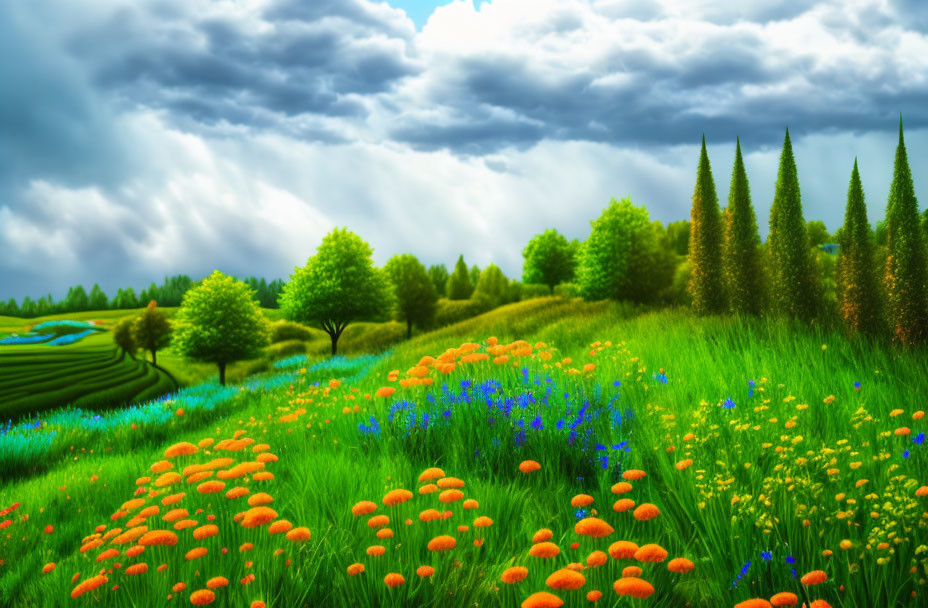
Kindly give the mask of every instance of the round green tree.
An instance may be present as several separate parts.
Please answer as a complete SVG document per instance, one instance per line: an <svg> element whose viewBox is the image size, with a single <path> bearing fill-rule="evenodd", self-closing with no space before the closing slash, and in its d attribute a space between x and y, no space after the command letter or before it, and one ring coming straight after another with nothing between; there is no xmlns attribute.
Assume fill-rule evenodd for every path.
<svg viewBox="0 0 928 608"><path fill-rule="evenodd" d="M544 232L532 238L523 251L524 262L523 267L523 284L546 284L552 293L555 286L561 283L571 282L574 278L576 268L575 249L565 237L553 229L549 229Z"/></svg>
<svg viewBox="0 0 928 608"><path fill-rule="evenodd" d="M449 278L447 288L447 297L451 300L465 300L471 297L474 286L471 281L470 272L461 254Z"/></svg>
<svg viewBox="0 0 928 608"><path fill-rule="evenodd" d="M385 266L385 270L394 288L395 302L394 312L396 320L407 323L407 338L411 337L413 323L420 327L429 325L434 317L438 295L433 282L425 268L416 257L410 254L392 256Z"/></svg>
<svg viewBox="0 0 928 608"><path fill-rule="evenodd" d="M303 268L297 268L280 296L280 308L288 320L309 324L317 324L330 336L332 354L337 354L337 342L345 328L353 321L380 320L388 316L392 303L391 284L385 273L374 268L371 247L357 235L345 229L335 229L325 237L316 252Z"/></svg>
<svg viewBox="0 0 928 608"><path fill-rule="evenodd" d="M174 342L179 352L190 359L217 364L220 383L224 385L226 366L232 362L257 357L268 341L267 323L261 312L252 289L246 284L216 270L198 285L188 290L183 299L181 307L175 319Z"/></svg>
<svg viewBox="0 0 928 608"><path fill-rule="evenodd" d="M152 364L157 367L156 355L157 351L168 346L171 340L171 324L163 313L157 309L156 302L152 299L146 309L133 323L132 331L135 343L139 348L149 351L152 356Z"/></svg>
<svg viewBox="0 0 928 608"><path fill-rule="evenodd" d="M513 290L508 279L496 265L491 263L482 271L475 287L472 299L480 301L488 308L494 308L507 303L511 301L511 294Z"/></svg>
<svg viewBox="0 0 928 608"><path fill-rule="evenodd" d="M579 255L577 277L581 295L588 300L612 299L639 302L650 302L656 300L662 290L672 283L674 270L674 254L662 246L663 231L658 223L651 223L646 208L633 205L629 197L618 201L614 199L597 220L591 222L592 230Z"/></svg>
<svg viewBox="0 0 928 608"><path fill-rule="evenodd" d="M749 184L741 154L740 141L736 139L736 151L727 207L723 251L723 265L729 309L734 313L757 315L762 312L764 305L764 288L763 267L758 229L755 213L751 201Z"/></svg>
<svg viewBox="0 0 928 608"><path fill-rule="evenodd" d="M115 324L112 331L114 343L125 351L130 357L134 359L135 353L138 347L135 341L133 330L134 320L130 318L123 318Z"/></svg>
<svg viewBox="0 0 928 608"><path fill-rule="evenodd" d="M689 261L691 276L689 286L693 310L697 315L716 314L723 311L725 304L722 271L722 225L718 201L705 142L703 135L695 189L692 199L691 220L691 231L689 241Z"/></svg>
<svg viewBox="0 0 928 608"><path fill-rule="evenodd" d="M438 264L428 267L428 274L434 285L436 292L439 297L443 297L447 294L446 289L449 277L449 274L444 264Z"/></svg>

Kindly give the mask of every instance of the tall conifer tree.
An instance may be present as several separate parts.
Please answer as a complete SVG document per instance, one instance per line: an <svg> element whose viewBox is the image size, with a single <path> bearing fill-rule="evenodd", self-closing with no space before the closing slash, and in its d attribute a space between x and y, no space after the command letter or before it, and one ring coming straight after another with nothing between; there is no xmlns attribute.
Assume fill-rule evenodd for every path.
<svg viewBox="0 0 928 608"><path fill-rule="evenodd" d="M703 135L702 144L691 213L691 227L689 243L689 258L691 273L689 286L694 312L701 315L721 313L725 306L725 294L723 288L722 265L722 224L716 191Z"/></svg>
<svg viewBox="0 0 928 608"><path fill-rule="evenodd" d="M780 160L774 198L770 213L770 228L768 243L771 279L771 297L774 310L781 315L808 321L816 316L819 295L807 239L806 226L802 213L801 197L796 166L787 129Z"/></svg>
<svg viewBox="0 0 928 608"><path fill-rule="evenodd" d="M736 139L736 149L727 208L723 252L723 267L730 310L735 313L757 315L761 313L764 307L764 283L759 234L754 210L751 201L749 184L742 157L740 146L740 139Z"/></svg>
<svg viewBox="0 0 928 608"><path fill-rule="evenodd" d="M880 326L880 312L878 286L874 263L873 246L873 236L867 217L866 207L856 158L855 160L849 186L844 225L840 237L840 256L838 260L836 282L838 301L841 315L850 333L875 334Z"/></svg>
<svg viewBox="0 0 928 608"><path fill-rule="evenodd" d="M889 194L886 215L888 256L886 262L885 283L890 319L894 340L906 345L921 343L928 335L928 312L926 308L926 260L914 187L903 138L902 119L900 115L899 136L895 159L894 174Z"/></svg>

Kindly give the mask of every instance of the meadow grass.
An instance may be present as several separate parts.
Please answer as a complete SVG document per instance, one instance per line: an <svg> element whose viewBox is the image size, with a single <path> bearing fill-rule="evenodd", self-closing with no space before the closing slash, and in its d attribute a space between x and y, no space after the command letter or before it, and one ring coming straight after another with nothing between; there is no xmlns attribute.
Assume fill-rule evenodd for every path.
<svg viewBox="0 0 928 608"><path fill-rule="evenodd" d="M141 425L117 418L104 432L74 434L75 448L56 455L46 473L14 480L0 488L0 508L20 502L0 535L0 604L15 606L105 605L134 606L164 605L169 595L184 604L215 575L228 578L229 586L214 589L215 605L336 606L518 606L535 592L549 590L571 606L587 605L586 592L600 590L607 606L732 606L744 600L790 590L806 603L822 598L834 606L921 606L926 572L926 497L915 496L926 470L920 402L927 387L924 353L898 351L846 339L838 334L765 321L723 318L696 319L680 311L648 312L617 304L548 298L512 305L396 345L384 356L294 360L283 368L250 380L245 390L231 389L202 411L193 406L177 416L177 401L154 404ZM605 565L581 570L586 583L576 591L546 588L548 576L620 540L660 544L672 557L687 557L696 567L686 575L667 571L667 564L609 558ZM223 492L201 494L196 487L233 468L222 462L208 478L157 487L151 465L164 459L167 446L186 441L200 446L195 454L171 457L172 471L226 457L240 463L260 460L273 479L225 475ZM150 504L160 506L142 525L175 532L177 546L148 546L135 558L124 553L134 543L92 545ZM262 526L246 529L233 519L259 491L269 493L276 516L311 530L311 539L292 542ZM436 466L464 482L463 495L479 503L473 510L420 492L419 473ZM611 587L634 564L656 591L644 600L620 596ZM170 508L185 508L198 527L214 522L219 534L201 540L161 519ZM547 527L561 552L551 560L529 556L533 533ZM657 506L661 515L646 522L612 507L623 498ZM601 540L577 534L574 525L588 517L602 518L615 531ZM67 598L76 585L105 568L108 583L74 600ZM458 545L448 552L429 552L426 544L438 535L453 535ZM499 580L506 567L527 566L528 578L511 586ZM393 537L377 538L368 518L386 513ZM412 500L384 506L384 494L399 487L412 491ZM647 474L618 496L611 489L634 469ZM828 574L824 584L804 586L797 579L816 569ZM422 357L443 355L457 364L444 373ZM351 507L364 499L378 505L370 516L354 516ZM419 516L427 508L453 515L425 523ZM401 573L406 583L390 589L383 583L387 573ZM126 576L127 566L142 561L150 567L144 575ZM524 475L518 465L527 459L540 462L541 470ZM183 555L198 545L209 549L205 556L188 562ZM230 500L223 493L233 486L246 487L250 494ZM122 554L98 564L96 557L111 546ZM187 493L176 505L161 504L166 494ZM576 495L592 496L592 505L571 506ZM434 566L434 576L419 578L417 567ZM119 513L136 494L146 502ZM347 568L361 562L366 571L350 577ZM478 515L492 519L490 527L475 527ZM366 550L383 545L385 555L369 556ZM49 561L58 565L49 575L40 572ZM488 359L466 362L468 356L482 353Z"/></svg>

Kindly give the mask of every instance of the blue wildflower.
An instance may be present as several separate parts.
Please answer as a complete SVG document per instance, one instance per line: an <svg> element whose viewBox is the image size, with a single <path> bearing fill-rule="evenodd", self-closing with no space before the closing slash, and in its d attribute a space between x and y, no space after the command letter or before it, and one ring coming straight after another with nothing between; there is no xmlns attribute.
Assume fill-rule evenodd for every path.
<svg viewBox="0 0 928 608"><path fill-rule="evenodd" d="M736 403L730 398L728 398L722 405L723 408L728 409L732 409L736 407Z"/></svg>

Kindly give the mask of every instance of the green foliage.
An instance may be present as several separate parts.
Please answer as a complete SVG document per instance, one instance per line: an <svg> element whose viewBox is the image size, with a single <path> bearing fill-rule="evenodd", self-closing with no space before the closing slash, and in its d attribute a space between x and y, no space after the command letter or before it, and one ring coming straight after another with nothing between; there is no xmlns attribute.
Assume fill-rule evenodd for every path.
<svg viewBox="0 0 928 608"><path fill-rule="evenodd" d="M89 297L89 310L105 310L108 306L108 298L99 285L95 283L92 288Z"/></svg>
<svg viewBox="0 0 928 608"><path fill-rule="evenodd" d="M837 303L843 320L850 334L861 333L871 335L876 334L881 327L881 316L877 277L875 273L873 236L867 217L866 206L856 159L855 160L849 185L844 225L840 231L840 251L836 274Z"/></svg>
<svg viewBox="0 0 928 608"><path fill-rule="evenodd" d="M292 339L273 343L269 346L265 348L265 354L269 359L274 360L298 354L305 354L307 351L307 345L304 341L297 339Z"/></svg>
<svg viewBox="0 0 928 608"><path fill-rule="evenodd" d="M722 312L725 306L725 293L723 288L722 265L722 227L717 196L705 143L705 137L703 137L691 212L691 226L688 257L691 275L689 286L693 310L697 315L716 314Z"/></svg>
<svg viewBox="0 0 928 608"><path fill-rule="evenodd" d="M134 358L134 355L138 348L133 330L134 320L128 317L126 317L117 322L112 329L113 339L114 343L125 351L129 356Z"/></svg>
<svg viewBox="0 0 928 608"><path fill-rule="evenodd" d="M428 274L434 285L436 293L438 297L445 297L447 293L446 289L449 277L448 270L444 264L436 264L428 267Z"/></svg>
<svg viewBox="0 0 928 608"><path fill-rule="evenodd" d="M316 338L319 334L311 328L299 323L284 320L280 320L270 324L269 333L271 344L276 343L293 340L310 341Z"/></svg>
<svg viewBox="0 0 928 608"><path fill-rule="evenodd" d="M551 295L551 292L546 284L529 284L518 282L512 282L511 287L513 296L512 301L523 301Z"/></svg>
<svg viewBox="0 0 928 608"><path fill-rule="evenodd" d="M556 296L567 299L577 298L582 297L581 291L579 285L576 283L562 283L554 287L553 295Z"/></svg>
<svg viewBox="0 0 928 608"><path fill-rule="evenodd" d="M491 263L482 272L477 283L473 294L472 299L483 301L488 309L491 309L513 301L513 290L509 280L496 265Z"/></svg>
<svg viewBox="0 0 928 608"><path fill-rule="evenodd" d="M447 297L451 300L465 300L469 298L473 291L474 285L471 281L469 271L462 255L461 255L455 265L447 284Z"/></svg>
<svg viewBox="0 0 928 608"><path fill-rule="evenodd" d="M112 308L117 309L131 309L139 307L139 301L132 286L125 289L119 288L111 304Z"/></svg>
<svg viewBox="0 0 928 608"><path fill-rule="evenodd" d="M479 280L481 272L481 270L476 264L470 267L469 274L470 285L474 288Z"/></svg>
<svg viewBox="0 0 928 608"><path fill-rule="evenodd" d="M83 286L78 285L70 288L65 301L66 308L70 311L83 311L89 309L89 298Z"/></svg>
<svg viewBox="0 0 928 608"><path fill-rule="evenodd" d="M152 364L157 365L156 355L157 351L168 346L171 339L171 325L163 313L157 309L156 301L152 300L144 312L134 322L132 330L134 341L139 348L149 351L152 356Z"/></svg>
<svg viewBox="0 0 928 608"><path fill-rule="evenodd" d="M885 272L885 285L893 339L906 346L924 342L928 336L928 311L926 307L926 255L914 187L903 137L902 122L900 116L899 138L896 152L893 179L890 189L886 213L888 254Z"/></svg>
<svg viewBox="0 0 928 608"><path fill-rule="evenodd" d="M614 199L597 220L591 222L592 230L590 236L582 247L578 262L577 280L583 297L588 300L614 299L636 302L652 302L656 300L661 290L671 283L675 261L672 253L660 246L663 233L659 223L651 223L646 208L632 205L630 198L626 197L619 202Z"/></svg>
<svg viewBox="0 0 928 608"><path fill-rule="evenodd" d="M396 320L407 323L407 338L411 337L413 323L421 328L430 325L434 316L437 297L435 286L424 266L412 254L394 255L386 264L385 270L391 281L394 289L395 301L394 315Z"/></svg>
<svg viewBox="0 0 928 608"><path fill-rule="evenodd" d="M821 220L812 220L807 223L806 227L808 239L808 243L810 247L818 247L831 242L832 237L828 232L826 225Z"/></svg>
<svg viewBox="0 0 928 608"><path fill-rule="evenodd" d="M666 247L675 253L680 256L686 256L688 253L689 241L691 229L691 223L687 220L682 220L669 223L666 228Z"/></svg>
<svg viewBox="0 0 928 608"><path fill-rule="evenodd" d="M553 229L548 229L543 233L532 238L523 251L523 281L528 284L544 284L548 286L550 292L553 292L554 286L564 282L569 282L574 279L576 267L575 249L565 237Z"/></svg>
<svg viewBox="0 0 928 608"><path fill-rule="evenodd" d="M199 285L191 289L185 294L181 308L175 319L174 342L176 349L189 359L218 364L220 383L224 385L226 365L235 361L254 358L260 355L262 349L267 343L267 322L255 301L253 291L245 284L216 270Z"/></svg>
<svg viewBox="0 0 928 608"><path fill-rule="evenodd" d="M442 298L437 301L434 322L434 327L441 327L452 324L480 315L488 310L486 302L478 300L451 300Z"/></svg>
<svg viewBox="0 0 928 608"><path fill-rule="evenodd" d="M324 237L315 255L309 259L304 267L296 269L289 283L285 286L280 299L280 306L286 319L305 323L318 324L330 336L332 354L336 354L338 340L347 325L354 321L382 319L388 315L391 307L391 285L385 273L374 268L369 245L357 235L345 229L336 229Z"/></svg>
<svg viewBox="0 0 928 608"><path fill-rule="evenodd" d="M725 216L725 229L723 251L723 269L729 309L736 314L745 314L758 315L763 311L765 303L763 262L761 257L760 240L755 214L751 201L749 184L742 157L739 138L736 142L736 149L728 201Z"/></svg>
<svg viewBox="0 0 928 608"><path fill-rule="evenodd" d="M820 292L814 281L814 273L802 210L799 182L788 131L787 129L780 160L774 199L770 213L770 228L768 242L770 269L771 299L776 313L788 317L810 322L816 316Z"/></svg>

